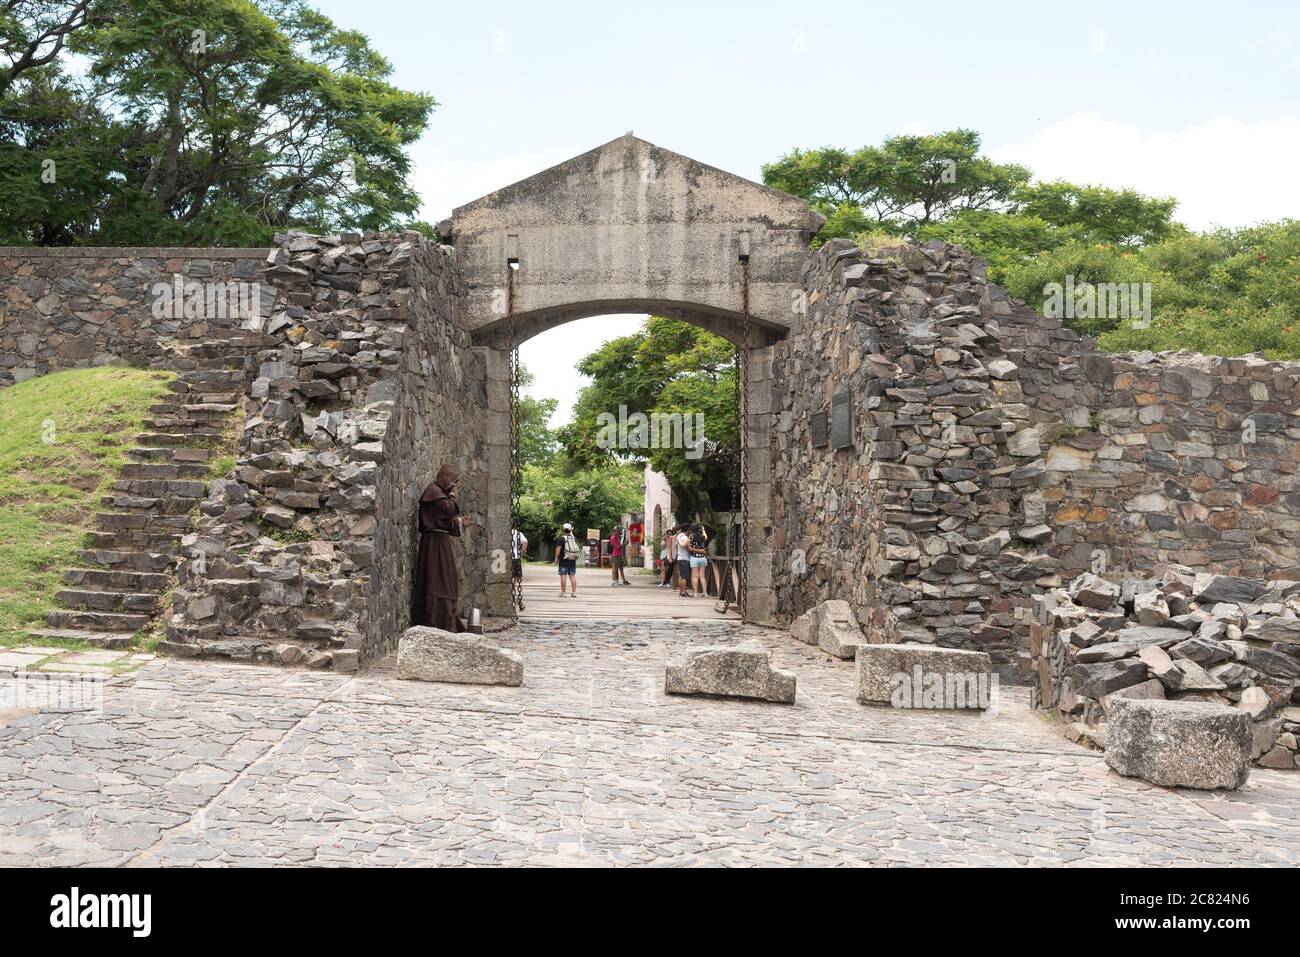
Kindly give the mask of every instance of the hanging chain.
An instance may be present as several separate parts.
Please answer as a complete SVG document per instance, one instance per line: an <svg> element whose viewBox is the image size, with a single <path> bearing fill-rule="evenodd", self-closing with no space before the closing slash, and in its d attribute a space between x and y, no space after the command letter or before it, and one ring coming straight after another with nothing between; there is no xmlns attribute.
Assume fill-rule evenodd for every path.
<svg viewBox="0 0 1300 957"><path fill-rule="evenodd" d="M516 533L520 526L521 513L520 500L522 488L522 462L520 452L521 423L519 414L521 374L518 345L516 341L514 321L515 280L516 264L507 261L507 312L510 359L510 510L507 554L511 557L510 568L511 592L511 620L517 622L519 614L524 608L522 577L515 577L514 564L516 549ZM522 569L523 554L521 549L518 558Z"/></svg>
<svg viewBox="0 0 1300 957"><path fill-rule="evenodd" d="M749 406L749 386L748 363L752 349L752 325L749 313L750 301L750 264L747 254L742 261L742 310L743 314L745 347L738 357L737 378L739 393L738 415L739 489L742 516L741 521L739 564L740 568L737 602L742 622L748 620L747 585L747 564L749 521L749 511L747 445L747 417Z"/></svg>

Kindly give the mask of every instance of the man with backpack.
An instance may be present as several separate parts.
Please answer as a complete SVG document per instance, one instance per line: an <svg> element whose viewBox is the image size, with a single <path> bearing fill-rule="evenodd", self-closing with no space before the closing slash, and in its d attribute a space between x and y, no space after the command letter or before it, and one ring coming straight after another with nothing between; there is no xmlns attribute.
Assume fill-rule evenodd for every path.
<svg viewBox="0 0 1300 957"><path fill-rule="evenodd" d="M554 556L558 566L561 586L560 597L566 597L566 575L570 581L572 597L576 597L576 564L581 552L580 547L573 533L573 526L569 523L565 523L560 537L556 540Z"/></svg>

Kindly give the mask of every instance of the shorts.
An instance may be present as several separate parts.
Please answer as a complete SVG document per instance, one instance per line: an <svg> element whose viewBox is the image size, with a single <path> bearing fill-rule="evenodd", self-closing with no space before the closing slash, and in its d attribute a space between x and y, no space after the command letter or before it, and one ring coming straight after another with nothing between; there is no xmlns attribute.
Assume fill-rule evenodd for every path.
<svg viewBox="0 0 1300 957"><path fill-rule="evenodd" d="M623 556L619 555L617 556L611 556L611 564L613 568L618 569L622 568L624 564L624 560Z"/></svg>
<svg viewBox="0 0 1300 957"><path fill-rule="evenodd" d="M689 568L700 568L708 566L708 560L707 556L692 556L689 560Z"/></svg>
<svg viewBox="0 0 1300 957"><path fill-rule="evenodd" d="M559 575L576 575L576 559L559 559Z"/></svg>
<svg viewBox="0 0 1300 957"><path fill-rule="evenodd" d="M690 574L691 566L688 559L677 559L677 567L679 576L683 578L689 578Z"/></svg>

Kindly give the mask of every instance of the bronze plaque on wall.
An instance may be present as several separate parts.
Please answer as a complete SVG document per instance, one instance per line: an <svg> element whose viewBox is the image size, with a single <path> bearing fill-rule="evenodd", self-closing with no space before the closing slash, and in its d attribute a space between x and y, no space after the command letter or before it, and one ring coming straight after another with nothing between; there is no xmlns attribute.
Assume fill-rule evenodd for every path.
<svg viewBox="0 0 1300 957"><path fill-rule="evenodd" d="M847 448L853 446L852 403L852 396L850 391L846 390L833 395L831 409L831 444L833 448L838 449Z"/></svg>
<svg viewBox="0 0 1300 957"><path fill-rule="evenodd" d="M828 419L826 410L811 415L811 443L814 448L826 447L828 443Z"/></svg>

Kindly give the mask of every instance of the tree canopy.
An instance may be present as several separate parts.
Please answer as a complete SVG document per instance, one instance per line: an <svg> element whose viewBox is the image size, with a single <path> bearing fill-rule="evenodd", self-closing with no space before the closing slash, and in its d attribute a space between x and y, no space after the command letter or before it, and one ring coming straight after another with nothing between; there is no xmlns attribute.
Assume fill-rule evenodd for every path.
<svg viewBox="0 0 1300 957"><path fill-rule="evenodd" d="M0 218L0 243L143 245L265 245L279 229L298 227L320 232L411 227L420 201L410 184L408 148L423 132L435 103L430 95L400 90L388 81L393 68L360 33L343 29L298 0L85 0L0 0ZM67 56L74 53L87 65L83 74L72 72Z"/></svg>
<svg viewBox="0 0 1300 957"><path fill-rule="evenodd" d="M707 515L722 508L729 497L734 450L737 444L734 345L721 337L684 321L650 316L636 334L610 340L578 362L578 370L593 379L576 401L573 421L559 430L559 440L570 460L590 469L606 462L645 461L668 478L679 516ZM602 417L657 416L661 422L703 423L700 447L690 450L680 443L659 443L657 447L613 448L602 442ZM661 427L660 438L672 431Z"/></svg>
<svg viewBox="0 0 1300 957"><path fill-rule="evenodd" d="M960 244L989 262L989 278L1040 309L1054 284L1062 284L1068 276L1076 287L1099 283L1150 284L1151 324L1116 317L1068 316L1065 323L1109 349L1187 349L1227 355L1259 351L1272 358L1300 358L1300 258L1300 223L1290 220L1243 229L1194 233L1175 220L1176 200L1123 189L1061 181L1031 182L1031 171L1017 165L997 163L980 154L980 136L966 129L933 135L891 137L879 147L796 149L763 168L765 183L803 198L828 217L814 244L845 236L869 246L888 239L943 240Z"/></svg>

